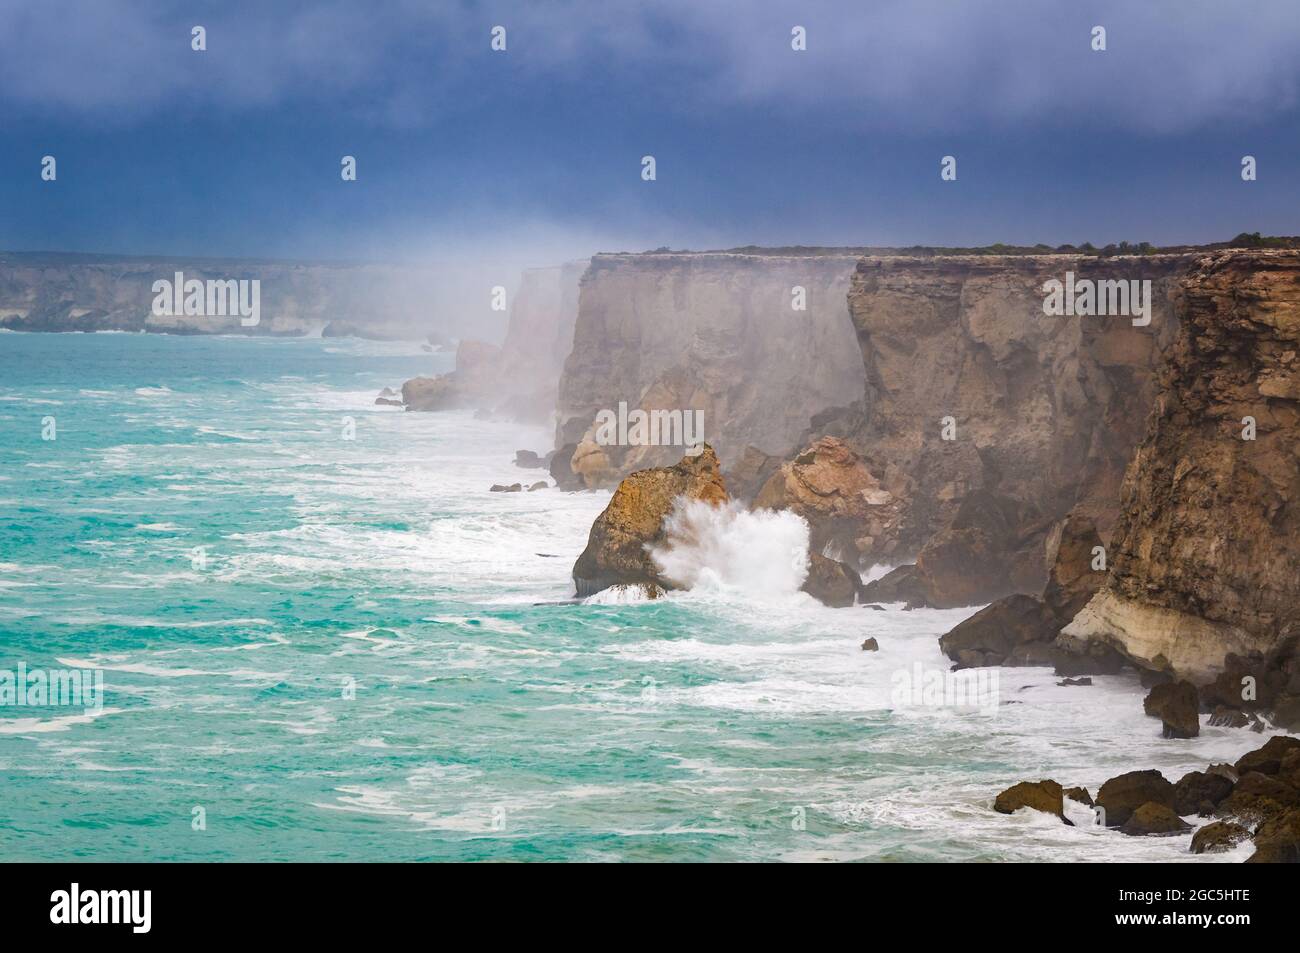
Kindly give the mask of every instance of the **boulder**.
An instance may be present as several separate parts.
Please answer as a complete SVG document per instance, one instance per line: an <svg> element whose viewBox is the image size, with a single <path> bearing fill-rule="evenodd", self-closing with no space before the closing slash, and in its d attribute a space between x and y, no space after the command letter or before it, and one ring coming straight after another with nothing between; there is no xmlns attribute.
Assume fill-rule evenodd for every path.
<svg viewBox="0 0 1300 953"><path fill-rule="evenodd" d="M1220 802L1230 794L1234 785L1233 781L1217 773L1194 771L1183 776L1175 785L1175 801L1174 810L1181 816L1194 815L1211 816Z"/></svg>
<svg viewBox="0 0 1300 953"><path fill-rule="evenodd" d="M924 607L924 593L915 573L915 566L910 564L896 567L883 576L866 584L863 588L862 597L864 601L892 603L902 602L915 607Z"/></svg>
<svg viewBox="0 0 1300 953"><path fill-rule="evenodd" d="M853 605L861 586L861 581L857 572L845 564L813 552L809 554L809 571L801 590L827 605L834 607L845 607Z"/></svg>
<svg viewBox="0 0 1300 953"><path fill-rule="evenodd" d="M995 665L1050 664L1050 646L1059 628L1058 620L1042 601L1029 595L1013 595L998 600L962 622L940 638L940 649L961 668ZM1035 657L1030 647L1037 646L1042 655Z"/></svg>
<svg viewBox="0 0 1300 953"><path fill-rule="evenodd" d="M1132 836L1168 835L1181 833L1191 829L1191 825L1183 821L1174 810L1163 804L1147 802L1136 809L1120 828L1122 833Z"/></svg>
<svg viewBox="0 0 1300 953"><path fill-rule="evenodd" d="M1235 764L1238 774L1243 776L1249 772L1256 772L1267 775L1275 775L1279 773L1284 757L1289 753L1300 749L1300 738L1279 735L1269 739L1263 746L1244 755Z"/></svg>
<svg viewBox="0 0 1300 953"><path fill-rule="evenodd" d="M810 548L819 553L829 549L851 563L862 558L880 559L889 556L890 547L877 545L877 540L896 538L903 502L883 487L859 456L840 439L827 436L817 440L771 476L754 499L753 509L789 510L803 517L810 527Z"/></svg>
<svg viewBox="0 0 1300 953"><path fill-rule="evenodd" d="M1147 715L1159 718L1163 725L1163 738L1196 738L1199 734L1198 694L1195 686L1186 681L1176 681L1154 686L1144 700L1144 710Z"/></svg>
<svg viewBox="0 0 1300 953"><path fill-rule="evenodd" d="M532 450L521 449L516 451L514 462L517 467L526 468L540 468L546 465L542 457Z"/></svg>
<svg viewBox="0 0 1300 953"><path fill-rule="evenodd" d="M406 381L402 386L402 402L408 411L439 411L463 406L463 399L452 378L446 374L438 377L419 377Z"/></svg>
<svg viewBox="0 0 1300 953"><path fill-rule="evenodd" d="M1216 821L1199 828L1193 835L1190 848L1191 852L1196 854L1209 853L1222 853L1230 850L1243 841L1250 838L1250 830L1235 823L1224 821Z"/></svg>
<svg viewBox="0 0 1300 953"><path fill-rule="evenodd" d="M878 651L879 647L877 639L873 637L867 639L862 643L861 648L864 651Z"/></svg>
<svg viewBox="0 0 1300 953"><path fill-rule="evenodd" d="M994 811L1010 815L1021 808L1027 807L1056 816L1066 823L1073 824L1063 816L1063 790L1060 784L1049 778L1036 782L1021 782L998 794L994 802Z"/></svg>
<svg viewBox="0 0 1300 953"><path fill-rule="evenodd" d="M613 585L653 583L667 589L674 586L662 578L649 552L649 547L663 540L665 519L678 499L699 500L715 505L725 504L728 498L716 455L711 446L706 445L697 456L686 456L675 466L636 471L621 481L606 508L592 525L587 546L574 565L573 574L578 597L585 597Z"/></svg>
<svg viewBox="0 0 1300 953"><path fill-rule="evenodd" d="M1256 831L1254 837L1255 851L1247 861L1249 863L1300 863L1300 810L1291 809L1281 813L1264 821Z"/></svg>
<svg viewBox="0 0 1300 953"><path fill-rule="evenodd" d="M1095 801L1105 812L1106 825L1110 827L1123 826L1138 808L1150 802L1173 810L1175 803L1175 788L1158 770L1139 770L1125 773L1109 780L1102 785Z"/></svg>
<svg viewBox="0 0 1300 953"><path fill-rule="evenodd" d="M1300 808L1300 791L1272 776L1253 771L1242 775L1228 796L1219 803L1215 812L1220 816L1233 817L1257 823L1281 814L1292 808Z"/></svg>

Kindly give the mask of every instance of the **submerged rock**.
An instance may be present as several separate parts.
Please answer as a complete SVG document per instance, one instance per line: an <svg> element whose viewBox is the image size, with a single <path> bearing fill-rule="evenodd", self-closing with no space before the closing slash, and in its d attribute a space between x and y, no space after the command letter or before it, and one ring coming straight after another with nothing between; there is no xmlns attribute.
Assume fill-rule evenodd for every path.
<svg viewBox="0 0 1300 953"><path fill-rule="evenodd" d="M675 466L637 471L621 481L606 508L593 523L586 548L575 563L573 575L578 596L588 596L613 585L650 583L666 588L674 587L660 575L648 549L664 539L664 522L677 499L700 500L719 507L729 499L720 471L718 459L711 446L706 445L698 456L686 456Z"/></svg>
<svg viewBox="0 0 1300 953"><path fill-rule="evenodd" d="M490 488L490 492L520 492L522 489L522 485L518 483L509 485L493 484Z"/></svg>

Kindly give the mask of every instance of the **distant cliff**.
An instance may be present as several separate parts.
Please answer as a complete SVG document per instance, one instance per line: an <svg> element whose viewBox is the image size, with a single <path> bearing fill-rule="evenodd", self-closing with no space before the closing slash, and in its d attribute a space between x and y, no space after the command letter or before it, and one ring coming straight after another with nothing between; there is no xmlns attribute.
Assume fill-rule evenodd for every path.
<svg viewBox="0 0 1300 953"><path fill-rule="evenodd" d="M457 350L455 370L438 378L419 378L406 382L403 391L407 410L434 411L458 408L483 409L527 422L550 424L553 420L560 374L571 348L578 308L579 280L589 265L584 259L559 266L526 269L511 304L506 336L500 347L482 342L462 340Z"/></svg>
<svg viewBox="0 0 1300 953"><path fill-rule="evenodd" d="M1112 646L1139 665L1206 681L1225 669L1229 654L1270 660L1269 670L1282 672L1279 690L1300 696L1300 659L1293 658L1300 631L1300 600L1296 596L1300 569L1300 252L1238 251L1210 255L1176 292L1176 309L1183 326L1160 373L1158 400L1123 486L1122 513L1112 546L1111 572L1103 588L1067 627L1062 642L1069 645L1096 643Z"/></svg>
<svg viewBox="0 0 1300 953"><path fill-rule="evenodd" d="M423 339L433 328L427 293L430 276L418 270L386 265L313 263L278 261L123 257L72 254L0 253L0 326L15 330L59 332L113 330L192 334L210 333L297 336L324 333L351 333L374 337ZM188 280L260 280L260 320L256 326L243 326L239 315L154 315L154 281L173 281L178 271Z"/></svg>
<svg viewBox="0 0 1300 953"><path fill-rule="evenodd" d="M600 441L594 425L600 412L618 413L621 403L630 411L700 412L704 439L716 447L725 469L736 464L749 445L771 455L792 452L814 415L829 407L849 403L862 397L863 374L847 312L847 290L858 255L840 250L818 250L800 255L752 251L740 252L597 254L583 280L572 347L559 384L556 445L562 467L573 467L576 485L609 485L628 472L650 466L672 464L682 457L683 447L624 441Z"/></svg>

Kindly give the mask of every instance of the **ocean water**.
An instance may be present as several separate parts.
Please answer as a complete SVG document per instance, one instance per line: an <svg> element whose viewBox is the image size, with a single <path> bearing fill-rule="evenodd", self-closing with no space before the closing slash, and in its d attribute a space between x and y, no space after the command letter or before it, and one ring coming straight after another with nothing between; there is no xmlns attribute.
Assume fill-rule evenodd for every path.
<svg viewBox="0 0 1300 953"><path fill-rule="evenodd" d="M1189 855L1189 836L1137 839L1089 826L1086 808L1073 828L1033 811L1002 817L989 807L996 792L1019 780L1047 777L1091 788L1121 771L1157 766L1171 778L1259 746L1259 734L1207 727L1199 739L1167 742L1141 708L1142 690L1131 676L1094 678L1092 687L1059 687L1048 669L998 669L995 703L976 708L925 703L898 690L903 678L947 669L936 638L971 611L826 609L799 593L787 552L802 538L798 521L725 512L685 533L668 557L694 588L648 603L607 595L574 605L569 571L609 493L488 493L488 485L544 478L512 466L513 451L549 447L546 429L473 419L470 413L412 414L372 404L379 388L447 368L448 358L409 344L354 341L0 333L0 670L88 667L104 671L103 709L0 706L0 849L7 860L820 860L1241 861L1250 848L1213 858ZM878 638L880 652L860 651L864 638ZM41 439L52 417L57 439Z"/></svg>

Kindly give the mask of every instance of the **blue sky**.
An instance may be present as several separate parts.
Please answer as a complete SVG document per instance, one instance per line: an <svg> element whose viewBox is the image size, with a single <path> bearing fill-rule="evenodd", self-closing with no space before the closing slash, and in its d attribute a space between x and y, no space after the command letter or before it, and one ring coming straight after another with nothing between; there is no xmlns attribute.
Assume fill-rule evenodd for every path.
<svg viewBox="0 0 1300 953"><path fill-rule="evenodd" d="M728 0L318 3L15 2L0 0L0 248L251 257L401 259L505 254L538 265L599 250L775 244L968 244L1145 240L1161 243L1219 241L1239 231L1300 234L1300 5L1292 0L1097 2L1082 0L889 0L732 3ZM1247 153L1259 159L1259 181L1242 183L1239 160ZM338 162L345 153L358 157L358 181L341 182ZM939 180L943 155L958 157L957 182ZM57 182L40 181L40 158L58 158ZM658 181L640 180L640 157L656 156ZM506 26L507 52L490 51L490 29ZM208 51L190 50L190 29L206 26ZM807 52L789 49L794 25L807 28ZM1094 25L1107 28L1107 51L1089 48Z"/></svg>

